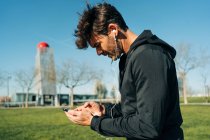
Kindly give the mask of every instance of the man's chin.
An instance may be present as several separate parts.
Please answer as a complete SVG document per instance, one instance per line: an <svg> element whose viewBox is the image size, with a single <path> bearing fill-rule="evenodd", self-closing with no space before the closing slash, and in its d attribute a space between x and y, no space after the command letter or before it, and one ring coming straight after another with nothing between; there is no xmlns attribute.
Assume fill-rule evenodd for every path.
<svg viewBox="0 0 210 140"><path fill-rule="evenodd" d="M116 61L118 58L119 57L113 56L109 57L113 60L111 61Z"/></svg>
<svg viewBox="0 0 210 140"><path fill-rule="evenodd" d="M113 55L109 55L107 56L113 60L111 61L115 61L119 58L121 57L119 56Z"/></svg>

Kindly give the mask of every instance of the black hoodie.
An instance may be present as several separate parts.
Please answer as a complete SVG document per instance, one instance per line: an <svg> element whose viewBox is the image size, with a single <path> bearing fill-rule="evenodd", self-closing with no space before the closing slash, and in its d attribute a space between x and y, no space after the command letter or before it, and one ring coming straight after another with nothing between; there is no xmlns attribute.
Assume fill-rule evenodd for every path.
<svg viewBox="0 0 210 140"><path fill-rule="evenodd" d="M119 84L119 88L121 95L121 102L115 105L109 104L105 104L106 113L104 117L94 116L91 122L91 128L103 135L125 137L132 140L138 139L141 140L153 139L162 140L183 140L183 133L181 128L182 120L179 103L179 96L178 87L175 64L173 60L175 57L176 53L175 49L154 35L149 30L145 30L132 44L127 54L123 54L120 59L119 68L120 73Z"/></svg>

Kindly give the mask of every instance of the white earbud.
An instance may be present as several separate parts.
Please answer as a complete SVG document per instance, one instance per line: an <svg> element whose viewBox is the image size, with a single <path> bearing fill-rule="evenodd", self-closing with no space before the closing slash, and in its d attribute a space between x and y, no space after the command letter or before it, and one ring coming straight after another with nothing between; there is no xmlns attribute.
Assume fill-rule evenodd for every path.
<svg viewBox="0 0 210 140"><path fill-rule="evenodd" d="M111 31L114 33L117 31L114 29ZM114 40L116 41L116 36L114 36Z"/></svg>

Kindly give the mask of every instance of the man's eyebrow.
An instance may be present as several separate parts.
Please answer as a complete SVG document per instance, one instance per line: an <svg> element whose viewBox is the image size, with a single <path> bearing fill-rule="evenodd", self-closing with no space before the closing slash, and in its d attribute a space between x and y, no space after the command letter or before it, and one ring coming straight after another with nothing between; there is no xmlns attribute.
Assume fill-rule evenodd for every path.
<svg viewBox="0 0 210 140"><path fill-rule="evenodd" d="M100 42L97 42L93 44L93 48L97 48L99 46Z"/></svg>

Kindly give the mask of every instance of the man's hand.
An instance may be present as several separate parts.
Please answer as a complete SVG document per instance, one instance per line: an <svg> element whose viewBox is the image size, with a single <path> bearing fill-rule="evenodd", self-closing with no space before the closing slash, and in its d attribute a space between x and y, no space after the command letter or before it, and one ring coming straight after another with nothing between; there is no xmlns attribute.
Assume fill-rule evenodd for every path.
<svg viewBox="0 0 210 140"><path fill-rule="evenodd" d="M83 109L80 111L74 110L70 110L67 112L64 113L67 115L68 119L75 123L76 124L77 124L85 126L89 126L91 123L91 119L92 121L93 116L89 110L84 108L85 109Z"/></svg>
<svg viewBox="0 0 210 140"><path fill-rule="evenodd" d="M74 111L82 111L84 109L84 105L83 105L81 106L80 106L74 109Z"/></svg>
<svg viewBox="0 0 210 140"><path fill-rule="evenodd" d="M82 125L86 126L91 124L91 119L92 121L93 116L101 116L105 115L105 108L104 106L99 104L95 102L87 102L83 105L78 107L73 110L69 110L69 111L64 113L67 115L68 119L75 123L76 124Z"/></svg>
<svg viewBox="0 0 210 140"><path fill-rule="evenodd" d="M83 107L88 109L93 115L94 116L101 116L105 115L105 107L104 106L99 104L95 102L86 102L83 106Z"/></svg>

